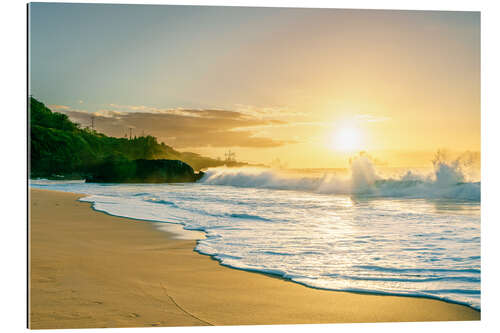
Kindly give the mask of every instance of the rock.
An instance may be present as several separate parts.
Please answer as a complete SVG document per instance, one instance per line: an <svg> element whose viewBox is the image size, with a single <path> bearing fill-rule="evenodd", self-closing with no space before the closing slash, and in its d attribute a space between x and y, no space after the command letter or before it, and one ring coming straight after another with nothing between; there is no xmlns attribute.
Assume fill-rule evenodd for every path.
<svg viewBox="0 0 500 333"><path fill-rule="evenodd" d="M182 161L161 159L155 160L137 159L139 160L108 160L93 167L89 175L86 179L86 182L108 183L171 183L194 182L200 179L205 174L202 172L195 173L192 167Z"/></svg>

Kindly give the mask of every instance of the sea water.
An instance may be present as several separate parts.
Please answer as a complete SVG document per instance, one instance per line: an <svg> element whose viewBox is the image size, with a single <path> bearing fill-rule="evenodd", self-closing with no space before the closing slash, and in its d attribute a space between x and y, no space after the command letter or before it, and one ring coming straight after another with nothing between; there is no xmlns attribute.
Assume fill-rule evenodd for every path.
<svg viewBox="0 0 500 333"><path fill-rule="evenodd" d="M234 168L210 168L200 182L187 184L95 184L78 181L31 180L31 187L66 191L86 194L82 201L91 202L96 210L119 216L182 225L184 229L203 231L205 235L198 240L195 250L213 257L223 265L246 270L270 273L313 288L436 298L464 304L480 310L480 182L467 180L461 169L455 164L437 163L433 172L427 176L410 172L406 172L396 177L381 177L369 161L361 158L353 162L348 178L326 173L320 175L300 174L268 169Z"/></svg>

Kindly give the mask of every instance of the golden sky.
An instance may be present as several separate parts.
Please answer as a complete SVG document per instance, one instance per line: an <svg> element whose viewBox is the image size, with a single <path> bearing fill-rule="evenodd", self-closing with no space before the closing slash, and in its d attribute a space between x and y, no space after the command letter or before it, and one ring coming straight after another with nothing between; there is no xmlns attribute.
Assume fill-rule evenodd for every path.
<svg viewBox="0 0 500 333"><path fill-rule="evenodd" d="M89 125L91 115L95 115L97 129L109 135L123 136L131 126L137 134L151 134L177 149L223 158L228 148L235 152L238 160L269 164L275 157L292 168L347 167L349 156L361 150L367 151L381 163L393 166L426 166L437 149L480 151L480 13L474 12L402 11L213 7L34 4L31 8L31 93L56 111L63 112L84 125Z"/></svg>

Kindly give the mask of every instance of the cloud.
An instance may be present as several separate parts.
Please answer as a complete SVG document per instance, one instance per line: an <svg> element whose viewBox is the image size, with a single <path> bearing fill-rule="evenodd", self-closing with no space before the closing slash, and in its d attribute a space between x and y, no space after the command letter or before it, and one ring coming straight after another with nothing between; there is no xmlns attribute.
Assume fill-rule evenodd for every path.
<svg viewBox="0 0 500 333"><path fill-rule="evenodd" d="M238 111L211 109L161 109L142 106L128 106L112 104L107 108L92 113L63 106L53 110L65 113L74 121L79 123L83 126L89 126L93 115L96 130L112 136L122 137L129 132L129 128L133 128L133 135L141 135L143 134L156 136L159 140L176 148L225 147L241 147L264 148L281 146L292 142L260 136L254 129L264 126L278 126L286 124L283 120L271 119L260 119Z"/></svg>
<svg viewBox="0 0 500 333"><path fill-rule="evenodd" d="M359 114L361 115L356 115L356 119L367 122L381 122L391 120L391 118L383 116L375 116L368 114Z"/></svg>
<svg viewBox="0 0 500 333"><path fill-rule="evenodd" d="M137 106L131 105L109 104L108 106L112 109L118 112L127 112L146 113L163 114L178 115L182 115L192 117L209 117L213 118L222 117L236 117L245 118L246 114L242 112L238 111L234 111L221 109L196 109L174 108L167 109L163 108L150 107L141 105Z"/></svg>
<svg viewBox="0 0 500 333"><path fill-rule="evenodd" d="M71 110L71 107L64 105L48 105L48 108L52 110L57 112L65 110Z"/></svg>
<svg viewBox="0 0 500 333"><path fill-rule="evenodd" d="M269 119L278 117L282 118L283 117L291 117L304 116L305 113L297 111L292 111L289 107L283 106L263 107L259 107L251 105L239 104L235 104L236 111L243 113L242 114L261 119Z"/></svg>
<svg viewBox="0 0 500 333"><path fill-rule="evenodd" d="M119 111L104 109L102 109L98 111L91 114L94 116L108 118L120 118L120 116L126 115L126 113Z"/></svg>

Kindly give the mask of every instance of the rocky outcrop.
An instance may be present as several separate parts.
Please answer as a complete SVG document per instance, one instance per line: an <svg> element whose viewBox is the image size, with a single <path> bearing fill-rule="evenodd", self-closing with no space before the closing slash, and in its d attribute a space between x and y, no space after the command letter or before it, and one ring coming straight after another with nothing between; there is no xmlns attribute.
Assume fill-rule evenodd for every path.
<svg viewBox="0 0 500 333"><path fill-rule="evenodd" d="M86 182L109 183L173 183L194 182L198 180L203 176L203 172L195 173L192 167L182 161L161 159L153 160L140 159L136 160L117 160L106 161L94 167L90 174L86 179Z"/></svg>

